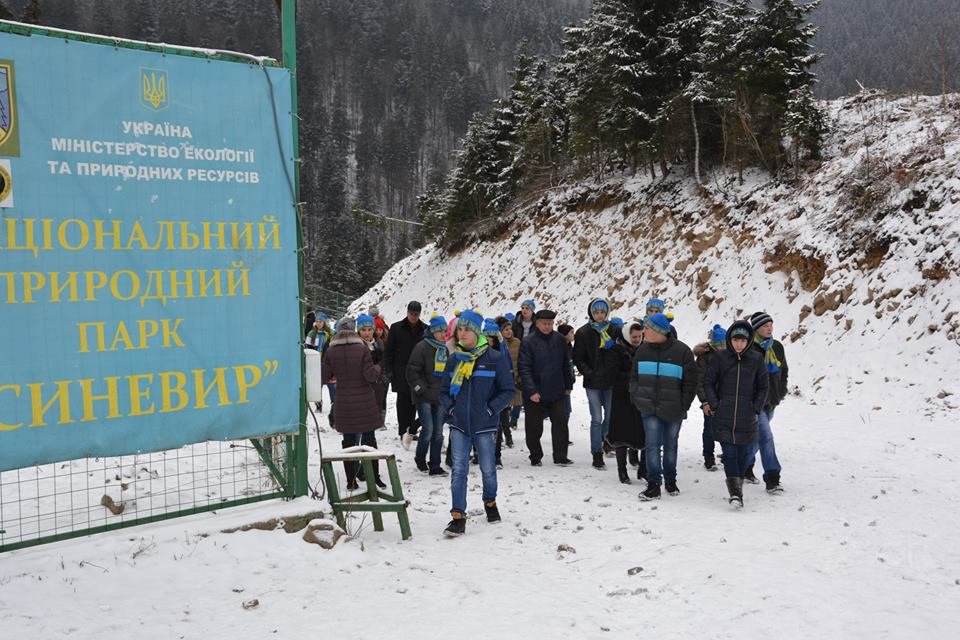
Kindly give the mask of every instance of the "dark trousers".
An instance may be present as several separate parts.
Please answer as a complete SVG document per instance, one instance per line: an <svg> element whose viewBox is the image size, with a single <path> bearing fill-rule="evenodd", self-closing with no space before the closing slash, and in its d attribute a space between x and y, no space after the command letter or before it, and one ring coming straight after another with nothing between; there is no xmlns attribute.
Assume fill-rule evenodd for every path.
<svg viewBox="0 0 960 640"><path fill-rule="evenodd" d="M735 444L721 443L722 451L722 460L726 477L744 477L748 467L752 465L754 456L754 449L757 443Z"/></svg>
<svg viewBox="0 0 960 640"><path fill-rule="evenodd" d="M508 407L501 412L499 418L499 428L497 434L495 457L498 464L501 459L502 444L505 438L509 447L512 447L513 442L510 424L510 417L511 409Z"/></svg>
<svg viewBox="0 0 960 640"><path fill-rule="evenodd" d="M398 432L401 437L409 431L415 433L416 408L412 402L412 396L409 389L405 389L396 391L396 412L398 423Z"/></svg>
<svg viewBox="0 0 960 640"><path fill-rule="evenodd" d="M567 459L569 437L566 398L561 398L551 403L535 403L525 399L524 405L526 442L531 462L537 462L541 460L544 454L540 441L543 433L543 424L544 418L549 418L551 422L551 431L553 458L554 462L562 461Z"/></svg>
<svg viewBox="0 0 960 640"><path fill-rule="evenodd" d="M373 448L377 448L377 443L375 430L362 433L350 433L342 434L342 448L346 448L361 445L369 446ZM345 461L344 464L345 471L348 481L358 477L360 470L360 463L355 461ZM374 465L376 475L379 479L379 462L375 460Z"/></svg>
<svg viewBox="0 0 960 640"><path fill-rule="evenodd" d="M703 455L705 458L709 456L714 456L714 448L715 450L713 428L714 416L704 416L702 437Z"/></svg>

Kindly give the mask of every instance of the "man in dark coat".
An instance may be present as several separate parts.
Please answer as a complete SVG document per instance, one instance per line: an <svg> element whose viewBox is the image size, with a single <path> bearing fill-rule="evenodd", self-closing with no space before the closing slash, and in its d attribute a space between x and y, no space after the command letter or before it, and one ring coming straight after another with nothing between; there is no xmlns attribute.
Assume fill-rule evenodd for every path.
<svg viewBox="0 0 960 640"><path fill-rule="evenodd" d="M384 350L384 370L390 378L393 390L396 395L396 411L398 423L398 434L401 439L406 438L405 447L409 447L415 432L415 409L406 376L406 370L413 348L423 338L428 326L420 320L421 304L417 301L412 301L408 304L406 317L390 326Z"/></svg>
<svg viewBox="0 0 960 640"><path fill-rule="evenodd" d="M752 313L749 321L754 330L753 346L764 359L764 364L769 376L769 389L765 405L759 416L759 436L752 461L759 450L764 473L763 477L768 493L777 493L783 491L780 484L781 466L777 456L771 424L775 410L788 393L788 367L783 345L773 338L773 318L765 312ZM747 476L756 482L751 463Z"/></svg>
<svg viewBox="0 0 960 640"><path fill-rule="evenodd" d="M342 444L344 448L359 445L377 447L375 432L380 423L380 415L373 387L382 375L379 367L373 363L370 350L356 332L355 320L348 316L337 322L337 331L323 357L322 372L324 383L336 378L338 393L333 409L335 429L343 435ZM358 467L357 462L344 462L348 489L358 489L357 477ZM380 480L378 467L376 483L383 488L387 486Z"/></svg>
<svg viewBox="0 0 960 640"><path fill-rule="evenodd" d="M509 405L515 392L512 370L508 354L491 348L482 333L483 318L473 310L465 310L458 316L455 341L442 380L440 392L440 411L450 425L450 447L452 451L451 492L452 497L451 520L444 532L447 537L456 537L465 533L467 482L471 449L475 449L482 476L483 501L488 523L495 523L501 520L497 504L497 474L495 454L500 412Z"/></svg>
<svg viewBox="0 0 960 640"><path fill-rule="evenodd" d="M554 463L565 467L573 463L567 456L568 438L568 418L565 399L572 391L574 378L567 345L563 337L553 330L556 314L549 310L540 310L535 315L535 330L522 340L519 358L519 369L524 401L526 442L532 466L542 466L543 451L540 440L543 432L543 421L545 416L550 417L553 457Z"/></svg>
<svg viewBox="0 0 960 640"><path fill-rule="evenodd" d="M603 441L609 430L613 386L618 374L619 357L614 347L618 331L609 322L610 304L604 299L593 299L588 306L588 322L576 331L573 349L573 362L582 375L591 418L590 437L593 468L604 469L605 465L603 458Z"/></svg>
<svg viewBox="0 0 960 640"><path fill-rule="evenodd" d="M762 356L750 346L753 341L754 333L750 323L740 319L732 325L725 333L726 349L718 350L707 366L703 382L703 392L706 399L704 414L713 417L712 431L715 438L722 444L723 459L730 504L743 507L742 486L746 470L751 460L758 437L758 416L763 410L769 383Z"/></svg>
<svg viewBox="0 0 960 640"><path fill-rule="evenodd" d="M676 481L677 450L680 427L696 394L698 375L695 360L689 347L673 337L670 319L660 312L645 318L643 342L636 350L630 385L631 400L642 415L644 425L648 487L639 495L642 500L659 499L662 480L669 495L677 495L679 491Z"/></svg>

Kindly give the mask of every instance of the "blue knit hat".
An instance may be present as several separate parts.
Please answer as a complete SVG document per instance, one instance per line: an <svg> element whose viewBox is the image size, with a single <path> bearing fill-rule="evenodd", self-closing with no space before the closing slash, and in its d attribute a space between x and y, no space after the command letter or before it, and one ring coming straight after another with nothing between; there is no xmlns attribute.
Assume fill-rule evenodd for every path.
<svg viewBox="0 0 960 640"><path fill-rule="evenodd" d="M487 318L483 320L482 330L483 334L487 336L499 336L500 332L500 328L496 322L493 318Z"/></svg>
<svg viewBox="0 0 960 640"><path fill-rule="evenodd" d="M590 302L589 309L590 320L593 321L593 317L595 313L602 312L609 315L610 311L610 305L605 299L595 299Z"/></svg>
<svg viewBox="0 0 960 640"><path fill-rule="evenodd" d="M665 308L665 303L662 299L656 298L652 298L647 301L646 305L646 309L655 308L662 312Z"/></svg>
<svg viewBox="0 0 960 640"><path fill-rule="evenodd" d="M720 324L715 324L709 334L709 341L711 346L715 348L721 348L725 346L726 331Z"/></svg>
<svg viewBox="0 0 960 640"><path fill-rule="evenodd" d="M521 304L521 307L525 306L529 308L532 312L536 310L536 306L535 302L531 299L526 299L528 300L524 300Z"/></svg>
<svg viewBox="0 0 960 640"><path fill-rule="evenodd" d="M316 320L328 321L329 317L326 313L320 312L316 314L315 319Z"/></svg>
<svg viewBox="0 0 960 640"><path fill-rule="evenodd" d="M610 318L610 324L617 329L621 330L624 324L624 320L618 317Z"/></svg>
<svg viewBox="0 0 960 640"><path fill-rule="evenodd" d="M429 332L434 333L438 331L446 332L447 328L447 323L446 319L442 316L434 314L430 319L429 324Z"/></svg>
<svg viewBox="0 0 960 640"><path fill-rule="evenodd" d="M516 316L515 314L507 312L503 317L512 322L513 321L515 320Z"/></svg>
<svg viewBox="0 0 960 640"><path fill-rule="evenodd" d="M671 319L662 313L656 313L647 317L644 321L644 326L664 335L669 335L671 331Z"/></svg>
<svg viewBox="0 0 960 640"><path fill-rule="evenodd" d="M478 313L472 309L462 310L458 317L457 324L457 328L463 328L471 331L479 336L482 335L483 317Z"/></svg>
<svg viewBox="0 0 960 640"><path fill-rule="evenodd" d="M365 327L374 328L374 321L373 317L367 314L359 314L356 319L356 326L357 330Z"/></svg>

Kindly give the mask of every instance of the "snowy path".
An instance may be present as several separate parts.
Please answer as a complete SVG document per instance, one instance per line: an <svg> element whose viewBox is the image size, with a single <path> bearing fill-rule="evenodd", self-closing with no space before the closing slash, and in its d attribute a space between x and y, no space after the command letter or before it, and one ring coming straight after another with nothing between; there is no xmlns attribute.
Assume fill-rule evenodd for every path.
<svg viewBox="0 0 960 640"><path fill-rule="evenodd" d="M587 407L580 388L575 393L572 468L528 466L520 429L515 450L505 449L499 501L504 523L487 526L480 510L478 470L471 474L467 536L453 541L441 537L449 510L449 480L416 474L411 453L401 450L393 427L377 433L383 447L398 451L413 524L414 539L401 543L396 520L385 516L387 531L376 534L369 522L356 540L325 551L283 531L222 534L222 528L327 506L310 500L247 507L0 555L0 627L3 637L94 638L112 631L136 631L138 639L260 637L267 634L414 638L464 637L513 638L628 638L657 633L671 637L954 638L960 619L960 491L954 477L960 458L956 418L920 421L893 414L805 404L792 397L774 420L786 494L769 497L760 486L745 486L745 509L737 514L726 505L722 471L710 473L700 466L700 420L693 418L681 430L679 496L643 504L636 499L641 484L619 485L612 457L604 473L589 468ZM338 437L326 431L324 448L338 448ZM261 604L247 611L240 604L255 597ZM557 553L562 543L576 551Z"/></svg>

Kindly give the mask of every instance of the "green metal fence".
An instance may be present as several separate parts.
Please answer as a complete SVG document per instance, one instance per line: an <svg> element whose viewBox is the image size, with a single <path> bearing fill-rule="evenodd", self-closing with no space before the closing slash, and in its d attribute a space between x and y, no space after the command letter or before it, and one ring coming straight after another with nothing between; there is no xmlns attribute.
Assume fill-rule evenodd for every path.
<svg viewBox="0 0 960 640"><path fill-rule="evenodd" d="M291 434L256 440L200 443L174 450L106 458L88 458L24 468L0 473L0 552L259 501L301 495L297 477L297 439Z"/></svg>

